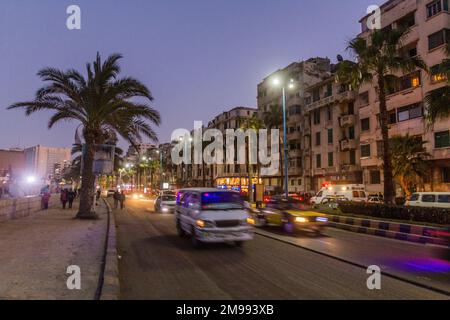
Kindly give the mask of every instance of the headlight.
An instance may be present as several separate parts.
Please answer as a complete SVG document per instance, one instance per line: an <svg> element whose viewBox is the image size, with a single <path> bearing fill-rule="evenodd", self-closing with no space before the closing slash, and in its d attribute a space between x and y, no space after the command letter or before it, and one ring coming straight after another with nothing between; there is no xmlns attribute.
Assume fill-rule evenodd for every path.
<svg viewBox="0 0 450 320"><path fill-rule="evenodd" d="M254 219L249 217L250 218L246 218L248 219L244 220L242 224L245 225L255 225L255 221Z"/></svg>
<svg viewBox="0 0 450 320"><path fill-rule="evenodd" d="M296 217L295 220L295 222L300 223L304 223L308 222L308 219L307 219L303 217Z"/></svg>
<svg viewBox="0 0 450 320"><path fill-rule="evenodd" d="M145 197L141 194L139 194L139 198L142 198Z"/></svg>
<svg viewBox="0 0 450 320"><path fill-rule="evenodd" d="M197 220L196 223L197 227L202 228L200 229L207 228L212 228L214 226L212 222L205 221L203 220Z"/></svg>
<svg viewBox="0 0 450 320"><path fill-rule="evenodd" d="M136 200L137 199L139 199L139 196L137 194L133 194L132 198Z"/></svg>

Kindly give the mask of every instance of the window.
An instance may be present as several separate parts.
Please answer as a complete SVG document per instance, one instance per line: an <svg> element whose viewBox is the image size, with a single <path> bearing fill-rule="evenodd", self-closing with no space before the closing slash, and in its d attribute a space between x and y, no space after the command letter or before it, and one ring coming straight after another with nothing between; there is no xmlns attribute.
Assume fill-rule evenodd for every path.
<svg viewBox="0 0 450 320"><path fill-rule="evenodd" d="M442 182L445 183L450 183L450 167L446 167L442 168Z"/></svg>
<svg viewBox="0 0 450 320"><path fill-rule="evenodd" d="M415 24L415 12L411 12L413 13L408 14L402 18L397 21L397 25L401 27L408 28L413 27Z"/></svg>
<svg viewBox="0 0 450 320"><path fill-rule="evenodd" d="M446 194L448 195L438 195L438 202L441 203L450 203L450 194Z"/></svg>
<svg viewBox="0 0 450 320"><path fill-rule="evenodd" d="M319 154L317 155L316 156L316 168L318 168L318 169L322 167L321 160L321 155Z"/></svg>
<svg viewBox="0 0 450 320"><path fill-rule="evenodd" d="M331 107L327 107L327 120L330 121L332 120L332 109Z"/></svg>
<svg viewBox="0 0 450 320"><path fill-rule="evenodd" d="M383 141L378 141L376 142L377 146L377 157L383 157L383 152L384 148L383 145Z"/></svg>
<svg viewBox="0 0 450 320"><path fill-rule="evenodd" d="M348 104L348 115L353 115L354 113L354 102L352 102Z"/></svg>
<svg viewBox="0 0 450 320"><path fill-rule="evenodd" d="M355 165L356 163L356 154L355 150L350 150L350 165Z"/></svg>
<svg viewBox="0 0 450 320"><path fill-rule="evenodd" d="M367 145L361 145L361 156L362 158L366 158L371 156L370 144L365 144Z"/></svg>
<svg viewBox="0 0 450 320"><path fill-rule="evenodd" d="M417 71L411 74L407 75L406 75L395 80L388 84L387 89L387 93L389 94L393 94L400 91L406 90L411 88L415 88L421 85L420 71Z"/></svg>
<svg viewBox="0 0 450 320"><path fill-rule="evenodd" d="M442 132L436 132L435 135L435 148L445 148L450 147L450 131L444 131Z"/></svg>
<svg viewBox="0 0 450 320"><path fill-rule="evenodd" d="M349 134L349 139L351 140L355 139L355 130L354 126L352 126L348 128L349 132L348 130Z"/></svg>
<svg viewBox="0 0 450 320"><path fill-rule="evenodd" d="M450 36L450 29L442 29L440 31L430 35L428 38L429 50L431 50L449 42Z"/></svg>
<svg viewBox="0 0 450 320"><path fill-rule="evenodd" d="M365 92L364 92L360 94L359 95L360 104L361 106L365 106L369 104L369 92L367 91Z"/></svg>
<svg viewBox="0 0 450 320"><path fill-rule="evenodd" d="M328 144L333 144L333 129L328 129Z"/></svg>
<svg viewBox="0 0 450 320"><path fill-rule="evenodd" d="M370 183L373 184L381 184L381 175L379 170L371 170L370 173Z"/></svg>
<svg viewBox="0 0 450 320"><path fill-rule="evenodd" d="M388 123L391 124L395 124L397 121L397 115L396 110L392 110L388 112Z"/></svg>
<svg viewBox="0 0 450 320"><path fill-rule="evenodd" d="M314 110L313 115L313 121L314 125L316 125L320 124L320 110Z"/></svg>
<svg viewBox="0 0 450 320"><path fill-rule="evenodd" d="M418 103L414 104L397 109L397 114L398 122L406 121L412 119L419 118L423 116L423 110L422 105L421 103Z"/></svg>
<svg viewBox="0 0 450 320"><path fill-rule="evenodd" d="M419 199L419 194L412 194L409 199L409 201L418 201Z"/></svg>
<svg viewBox="0 0 450 320"><path fill-rule="evenodd" d="M326 91L324 97L327 98L325 97L330 97L332 95L333 89L332 91L333 87L332 89L332 83L328 83L330 84L327 84Z"/></svg>
<svg viewBox="0 0 450 320"><path fill-rule="evenodd" d="M328 167L333 167L334 163L334 161L333 152L329 152L328 155Z"/></svg>
<svg viewBox="0 0 450 320"><path fill-rule="evenodd" d="M448 11L448 0L438 0L432 2L426 6L427 14L427 18L434 16L443 10Z"/></svg>
<svg viewBox="0 0 450 320"><path fill-rule="evenodd" d="M430 194L432 195L422 195L422 202L428 203L432 203L436 201L436 195Z"/></svg>
<svg viewBox="0 0 450 320"><path fill-rule="evenodd" d="M321 132L316 132L316 146L320 146L321 144Z"/></svg>
<svg viewBox="0 0 450 320"><path fill-rule="evenodd" d="M320 100L320 92L319 88L315 89L313 91L313 102L316 102Z"/></svg>
<svg viewBox="0 0 450 320"><path fill-rule="evenodd" d="M366 118L361 120L361 130L364 131L369 131L370 129L370 118Z"/></svg>
<svg viewBox="0 0 450 320"><path fill-rule="evenodd" d="M446 78L445 74L441 73L440 70L440 65L435 65L430 68L430 70L431 82L434 83L441 82L446 80Z"/></svg>

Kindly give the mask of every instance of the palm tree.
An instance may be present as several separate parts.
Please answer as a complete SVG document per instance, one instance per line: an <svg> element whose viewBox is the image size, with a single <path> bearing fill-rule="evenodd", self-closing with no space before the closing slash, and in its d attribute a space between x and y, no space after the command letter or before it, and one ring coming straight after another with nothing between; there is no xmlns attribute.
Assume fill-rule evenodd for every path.
<svg viewBox="0 0 450 320"><path fill-rule="evenodd" d="M246 130L255 130L258 135L259 130L264 128L264 125L262 121L259 116L255 113L251 118L239 119L238 120L239 125L241 129ZM246 159L248 179L248 191L249 201L252 202L253 198L253 181L252 170L253 165L250 165L250 144L247 145ZM259 162L258 160L257 169L257 173L259 179L260 176L260 171Z"/></svg>
<svg viewBox="0 0 450 320"><path fill-rule="evenodd" d="M336 80L344 84L348 84L354 89L359 88L363 83L376 81L377 85L377 94L379 102L380 121L383 149L384 194L385 203L392 203L395 196L393 178L390 157L388 126L388 117L386 97L393 83L397 82L398 78L395 74L401 72L403 73L412 72L419 68L427 70L426 64L418 57L412 57L403 54L401 50L402 44L402 40L407 33L406 29L402 28L398 28L389 31L383 30L374 30L367 41L362 38L358 38L354 39L349 42L348 49L356 56L356 61L343 61L339 64L337 72Z"/></svg>
<svg viewBox="0 0 450 320"><path fill-rule="evenodd" d="M404 193L408 197L418 184L423 184L421 177L425 176L429 174L429 163L427 160L431 155L427 153L425 146L426 141L423 141L419 138L407 135L405 136L395 136L390 139L390 143L391 159L394 177L397 178Z"/></svg>
<svg viewBox="0 0 450 320"><path fill-rule="evenodd" d="M280 129L280 128L283 124L283 115L282 108L278 105L272 105L269 111L266 111L263 115L263 122L267 129L269 130L276 129ZM281 179L282 182L283 180L284 175L283 166L283 159L282 146L283 148L282 139L281 141L282 137L280 134L279 149L279 164ZM283 182L282 185L284 185Z"/></svg>
<svg viewBox="0 0 450 320"><path fill-rule="evenodd" d="M158 137L150 124L160 125L160 116L158 112L144 102L140 103L131 101L132 98L139 97L149 101L154 101L150 90L138 80L130 77L118 78L120 71L119 60L123 57L119 54L114 54L110 56L103 62L98 52L95 61L86 65L86 77L74 69L63 71L53 68L45 68L38 72L38 76L47 84L37 91L34 101L21 102L11 105L8 109L23 108L28 116L39 111L49 111L53 112L47 127L51 128L62 120L80 122L85 145L83 155L82 186L79 211L76 218L91 219L96 218L96 214L91 211L93 202L94 184L93 163L96 145L102 145L113 134L121 137L133 144L141 140L143 135L156 142Z"/></svg>
<svg viewBox="0 0 450 320"><path fill-rule="evenodd" d="M424 100L426 108L426 118L427 124L429 128L433 127L434 123L440 119L444 119L450 117L450 58L448 58L443 60L437 69L437 73L443 76L447 80L447 84L444 86L434 90L428 93ZM450 57L450 42L446 45L445 49L446 55Z"/></svg>

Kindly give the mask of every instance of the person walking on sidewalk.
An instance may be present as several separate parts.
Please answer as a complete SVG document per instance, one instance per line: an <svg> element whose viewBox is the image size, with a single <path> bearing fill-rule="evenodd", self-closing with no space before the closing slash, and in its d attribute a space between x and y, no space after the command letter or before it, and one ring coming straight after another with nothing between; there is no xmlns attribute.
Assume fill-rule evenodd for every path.
<svg viewBox="0 0 450 320"><path fill-rule="evenodd" d="M114 201L114 209L118 209L118 204L120 200L121 196L121 194L116 190L114 193L113 197Z"/></svg>
<svg viewBox="0 0 450 320"><path fill-rule="evenodd" d="M125 203L126 197L124 192L122 189L120 196L120 200L119 198L121 210L123 210L125 207Z"/></svg>
<svg viewBox="0 0 450 320"><path fill-rule="evenodd" d="M41 202L42 200L42 206L44 210L48 210L49 206L50 196L51 198L50 192L48 191L46 191L42 193Z"/></svg>
<svg viewBox="0 0 450 320"><path fill-rule="evenodd" d="M73 189L69 189L71 190L67 193L68 202L70 210L71 209L73 205L73 202L76 196L76 194L74 190Z"/></svg>
<svg viewBox="0 0 450 320"><path fill-rule="evenodd" d="M68 200L68 193L67 189L63 189L65 190L62 190L60 196L60 200L62 204L63 209L66 209L66 205Z"/></svg>

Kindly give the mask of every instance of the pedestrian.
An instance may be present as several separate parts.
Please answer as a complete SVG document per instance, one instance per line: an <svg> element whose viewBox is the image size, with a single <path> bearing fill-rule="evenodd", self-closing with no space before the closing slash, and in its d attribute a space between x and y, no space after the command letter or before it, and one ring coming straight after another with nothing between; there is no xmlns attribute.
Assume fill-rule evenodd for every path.
<svg viewBox="0 0 450 320"><path fill-rule="evenodd" d="M118 191L117 189L114 193L113 197L114 201L114 209L118 209L118 204L120 200L121 196L121 195Z"/></svg>
<svg viewBox="0 0 450 320"><path fill-rule="evenodd" d="M66 209L66 205L68 200L68 191L69 190L65 189L61 191L60 198L61 204L62 202L63 209Z"/></svg>
<svg viewBox="0 0 450 320"><path fill-rule="evenodd" d="M46 191L42 194L41 202L42 200L42 206L44 210L48 210L49 206L50 196L51 198L50 192Z"/></svg>
<svg viewBox="0 0 450 320"><path fill-rule="evenodd" d="M76 197L76 192L72 189L71 188L67 195L69 207L71 209L73 205L73 202Z"/></svg>
<svg viewBox="0 0 450 320"><path fill-rule="evenodd" d="M121 210L123 210L125 207L125 201L126 199L124 191L122 189L120 196L120 200L119 198Z"/></svg>

